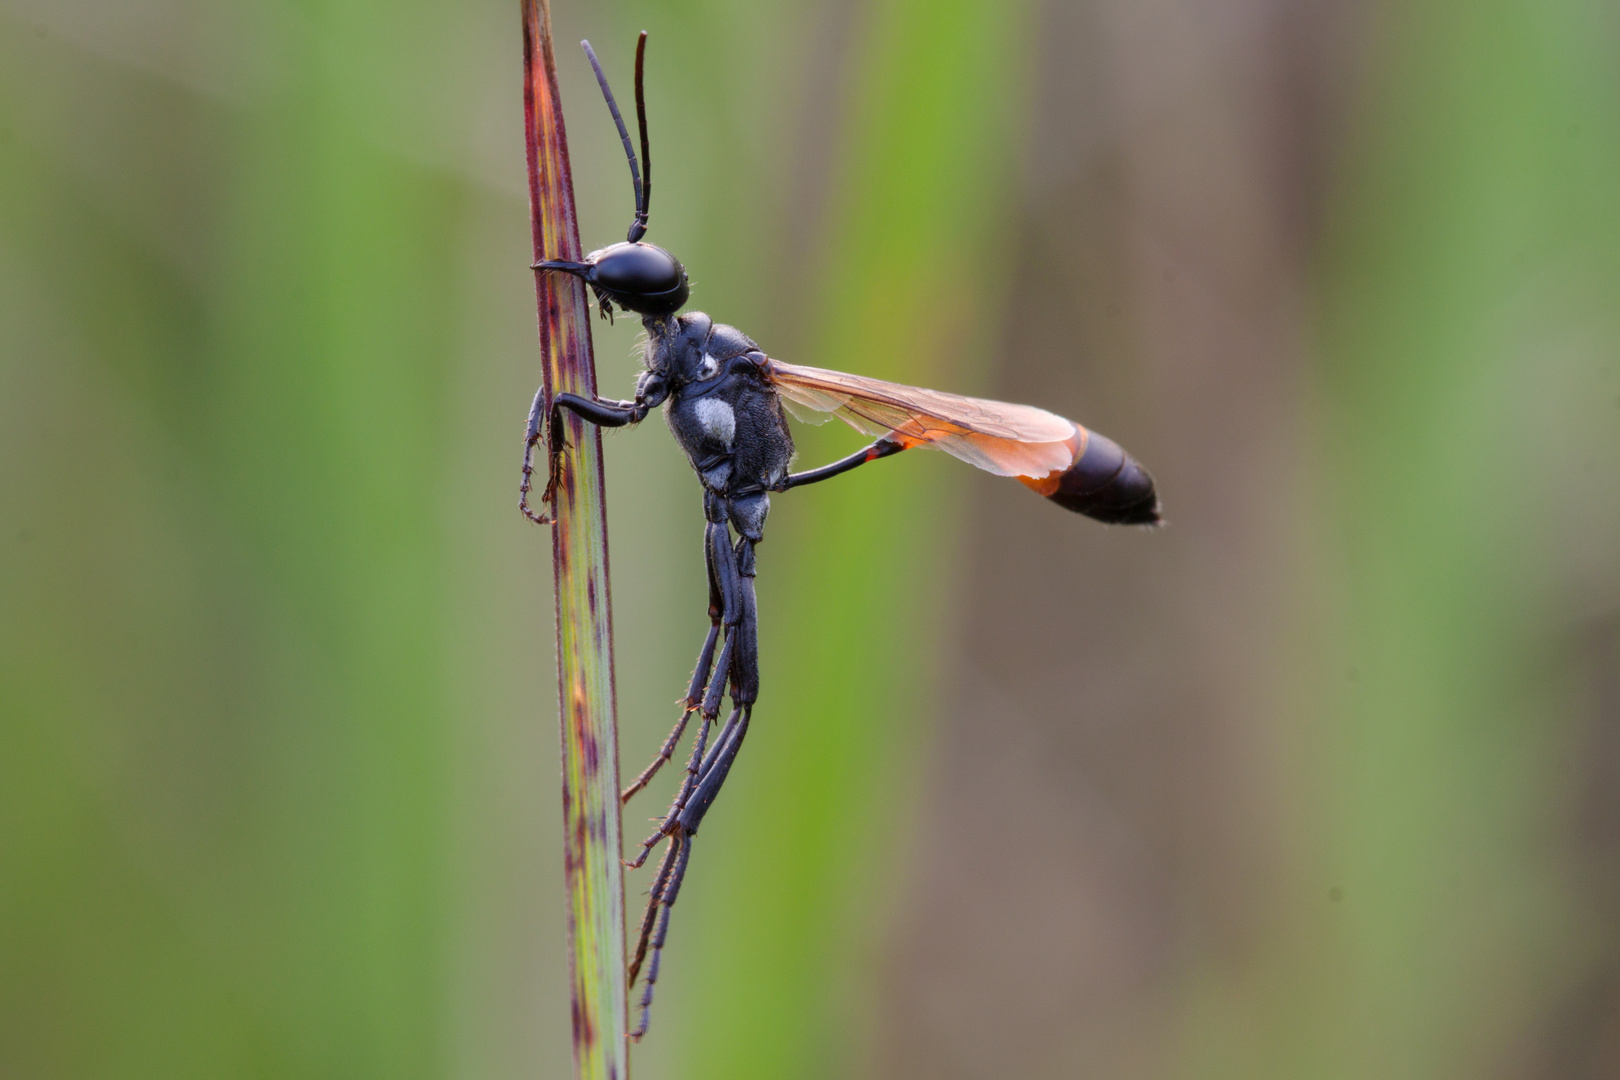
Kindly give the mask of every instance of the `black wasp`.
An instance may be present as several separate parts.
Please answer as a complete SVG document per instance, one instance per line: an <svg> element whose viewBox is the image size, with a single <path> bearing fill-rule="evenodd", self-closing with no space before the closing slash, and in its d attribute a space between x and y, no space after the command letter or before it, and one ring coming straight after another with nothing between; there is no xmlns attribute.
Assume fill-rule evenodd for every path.
<svg viewBox="0 0 1620 1080"><path fill-rule="evenodd" d="M756 605L753 581L771 494L828 479L867 463L918 446L936 447L991 473L1013 477L1066 509L1109 523L1155 525L1160 519L1151 476L1115 442L1036 407L959 396L822 369L793 365L770 358L746 335L699 312L678 315L690 291L684 266L663 248L641 242L649 220L650 160L643 90L644 32L636 53L635 87L641 149L640 166L608 82L589 43L583 43L626 150L637 205L626 241L593 252L582 262L543 260L534 269L577 275L590 286L605 317L616 308L640 314L648 337L634 399L623 401L558 394L547 407L542 389L529 415L520 508L532 521L550 523L529 507L533 455L549 412L550 480L542 501L549 501L562 447L562 408L604 428L635 425L658 405L703 485L710 626L686 695L682 715L652 763L624 790L625 801L645 786L672 755L694 712L701 718L687 770L670 810L628 867L638 868L665 837L670 842L655 877L627 978L632 985L646 963L640 1018L632 1039L644 1035L671 911L687 868L694 836L722 786L746 735L759 688ZM783 411L784 400L800 410L836 416L876 440L863 449L819 469L789 473L795 447ZM728 687L733 708L710 746L710 734Z"/></svg>

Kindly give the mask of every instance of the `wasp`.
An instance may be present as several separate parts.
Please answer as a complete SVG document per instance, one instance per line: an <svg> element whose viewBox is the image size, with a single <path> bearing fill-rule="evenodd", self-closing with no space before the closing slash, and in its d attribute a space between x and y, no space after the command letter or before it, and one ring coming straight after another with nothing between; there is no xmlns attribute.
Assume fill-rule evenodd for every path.
<svg viewBox="0 0 1620 1080"><path fill-rule="evenodd" d="M1151 475L1113 440L1043 409L951 394L773 359L745 334L698 311L681 314L691 292L685 267L669 251L641 240L647 231L651 167L643 84L646 32L641 33L636 52L635 79L640 161L598 59L588 42L582 42L624 146L634 189L635 214L625 241L591 252L582 262L548 259L533 264L534 271L579 276L592 291L605 318L616 309L640 315L645 331L644 366L630 401L538 393L528 419L519 506L527 518L543 525L553 520L530 507L535 449L545 437L552 467L541 502L549 503L559 475L564 408L601 427L632 427L658 407L702 484L710 624L676 724L651 764L621 793L625 801L646 786L673 755L695 713L699 719L684 778L666 815L626 866L639 869L661 842L668 845L654 877L626 981L644 976L635 1041L645 1034L672 910L687 871L695 835L714 803L746 738L760 683L754 577L771 495L831 478L918 446L939 449L990 473L1014 478L1059 506L1106 523L1152 526L1160 522L1159 501ZM795 452L784 406L810 422L833 415L874 439L868 446L818 469L789 472ZM729 691L731 710L716 732L723 696Z"/></svg>

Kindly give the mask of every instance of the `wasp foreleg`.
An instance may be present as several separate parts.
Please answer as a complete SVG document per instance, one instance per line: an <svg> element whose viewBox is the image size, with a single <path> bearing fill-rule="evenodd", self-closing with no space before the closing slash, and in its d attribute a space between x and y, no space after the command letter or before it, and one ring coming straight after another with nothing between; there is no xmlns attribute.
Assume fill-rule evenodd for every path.
<svg viewBox="0 0 1620 1080"><path fill-rule="evenodd" d="M541 438L542 422L545 412L544 403L545 391L543 385L536 393L528 418L522 468L522 481L520 487L520 510L527 519L537 524L546 525L555 521L554 513L536 514L529 508L528 497L532 488L533 466L532 460L534 450ZM550 475L541 500L549 505L557 478L557 459L553 455L550 460Z"/></svg>
<svg viewBox="0 0 1620 1080"><path fill-rule="evenodd" d="M654 400L639 393L637 399L630 402L586 397L570 393L557 394L549 406L548 445L550 456L548 481L540 500L551 506L561 474L560 457L564 444L561 411L566 408L587 421L601 427L618 427L638 423L663 399ZM528 496L532 489L533 453L541 438L542 418L546 416L545 389L543 385L537 392L528 417L520 492L520 510L530 521L544 525L555 522L555 510L538 515L529 507Z"/></svg>

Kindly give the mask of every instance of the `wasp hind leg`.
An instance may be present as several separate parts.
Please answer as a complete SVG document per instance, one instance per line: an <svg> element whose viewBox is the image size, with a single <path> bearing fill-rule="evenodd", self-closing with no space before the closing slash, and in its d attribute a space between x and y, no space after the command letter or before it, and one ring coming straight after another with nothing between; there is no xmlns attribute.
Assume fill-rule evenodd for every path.
<svg viewBox="0 0 1620 1080"><path fill-rule="evenodd" d="M666 835L671 841L654 882L627 980L632 985L646 963L638 1025L628 1036L638 1041L648 1028L653 997L671 913L688 866L693 838L725 781L747 733L758 692L757 639L757 611L753 581L753 541L745 537L732 548L724 522L711 522L710 551L724 601L725 642L705 697L700 741L718 710L720 692L729 685L733 708L712 749L704 756L701 742L695 747L687 778L668 817L649 841L650 846Z"/></svg>
<svg viewBox="0 0 1620 1080"><path fill-rule="evenodd" d="M628 1037L638 1041L648 1029L652 1002L672 910L686 873L692 844L699 824L719 792L747 732L752 706L736 705L724 728L721 737L705 762L700 776L670 834L670 844L655 881L643 919L635 955L627 973L627 984L632 985L646 961L638 1024Z"/></svg>
<svg viewBox="0 0 1620 1080"><path fill-rule="evenodd" d="M640 1015L636 1028L627 1034L630 1039L639 1042L649 1027L650 1007L659 970L662 947L667 934L670 915L689 860L692 840L690 836L677 834L672 840L660 870L659 877L644 922L641 942L636 961L632 966L628 981L633 985L642 957L646 955L649 930L653 930L653 922L656 914L656 928L652 935L651 961L648 965L640 1005Z"/></svg>

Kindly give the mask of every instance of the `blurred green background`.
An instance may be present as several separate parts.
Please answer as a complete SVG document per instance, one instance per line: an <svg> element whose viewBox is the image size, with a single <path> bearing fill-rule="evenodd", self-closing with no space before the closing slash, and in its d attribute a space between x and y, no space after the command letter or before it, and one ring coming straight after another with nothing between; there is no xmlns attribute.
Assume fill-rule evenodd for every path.
<svg viewBox="0 0 1620 1080"><path fill-rule="evenodd" d="M1170 527L1109 531L939 455L914 454L776 501L760 566L764 686L756 726L681 892L651 1034L633 1061L652 1078L1610 1078L1620 1075L1620 12L1609 0L1065 0L557 4L558 41L590 36L625 95L635 30L650 29L648 96L657 171L651 235L692 269L694 303L785 359L1050 406L1123 441L1159 478ZM549 541L515 511L521 421L538 378L523 169L517 4L357 0L0 0L0 1077L561 1077L568 1073ZM660 423L608 439L623 761L637 770L664 735L705 627L698 488ZM623 235L631 197L616 139L579 52L558 52L587 248ZM629 392L638 327L596 327L603 392ZM807 465L860 445L834 425L800 431ZM627 835L663 807L668 781L629 808Z"/></svg>

